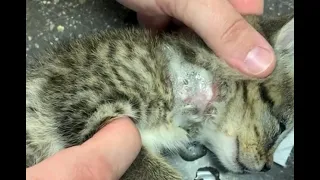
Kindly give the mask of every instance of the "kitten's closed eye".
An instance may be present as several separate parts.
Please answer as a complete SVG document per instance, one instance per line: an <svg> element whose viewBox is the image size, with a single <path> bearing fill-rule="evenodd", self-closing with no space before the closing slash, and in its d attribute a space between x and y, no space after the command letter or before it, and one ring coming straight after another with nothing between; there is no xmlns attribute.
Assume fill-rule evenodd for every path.
<svg viewBox="0 0 320 180"><path fill-rule="evenodd" d="M286 126L285 123L280 121L279 125L280 129L280 134L281 134L286 130Z"/></svg>

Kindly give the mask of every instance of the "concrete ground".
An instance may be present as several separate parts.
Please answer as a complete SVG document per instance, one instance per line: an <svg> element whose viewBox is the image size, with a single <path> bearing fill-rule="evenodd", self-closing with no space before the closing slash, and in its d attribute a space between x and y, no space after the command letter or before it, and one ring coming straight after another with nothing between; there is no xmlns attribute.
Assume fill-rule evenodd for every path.
<svg viewBox="0 0 320 180"><path fill-rule="evenodd" d="M26 35L26 56L27 61L32 53L56 43L64 39L72 37L80 37L87 33L108 28L123 27L136 23L135 18L131 12L120 5L114 0L27 0L27 11L26 24L27 28ZM275 165L273 169L267 173L263 174L242 176L236 179L263 179L286 180L294 180L294 152L293 150L288 161L288 166L285 168ZM293 0L265 0L265 12L270 15L277 16L294 10Z"/></svg>

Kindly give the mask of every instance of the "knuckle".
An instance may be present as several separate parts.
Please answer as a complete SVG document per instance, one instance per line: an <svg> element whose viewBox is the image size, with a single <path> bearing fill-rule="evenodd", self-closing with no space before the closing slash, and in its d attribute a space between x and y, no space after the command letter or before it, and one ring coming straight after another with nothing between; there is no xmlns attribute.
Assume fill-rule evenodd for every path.
<svg viewBox="0 0 320 180"><path fill-rule="evenodd" d="M92 174L92 169L87 165L83 163L79 164L78 163L75 167L75 173L77 178L82 179L80 178L89 179L95 179L96 177L95 178L93 172Z"/></svg>
<svg viewBox="0 0 320 180"><path fill-rule="evenodd" d="M163 12L164 12L168 15L182 20L185 20L189 17L187 17L190 6L189 7L190 1L165 0L156 0L157 4Z"/></svg>
<svg viewBox="0 0 320 180"><path fill-rule="evenodd" d="M98 180L102 180L101 174L96 170L98 169L94 169L94 166L91 166L91 163L80 163L76 165L75 170L76 175L76 179L85 179Z"/></svg>
<svg viewBox="0 0 320 180"><path fill-rule="evenodd" d="M222 43L227 44L236 42L243 37L243 35L247 34L247 31L248 33L250 27L248 23L242 18L239 18L234 21L224 30L222 35L221 38Z"/></svg>

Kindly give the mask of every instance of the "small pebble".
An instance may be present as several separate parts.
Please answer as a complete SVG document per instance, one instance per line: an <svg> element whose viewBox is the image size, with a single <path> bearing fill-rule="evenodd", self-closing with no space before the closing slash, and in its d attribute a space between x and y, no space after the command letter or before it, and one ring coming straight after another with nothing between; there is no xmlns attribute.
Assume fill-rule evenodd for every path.
<svg viewBox="0 0 320 180"><path fill-rule="evenodd" d="M58 27L57 25L57 28L58 32L63 32L64 30L64 26L59 25Z"/></svg>
<svg viewBox="0 0 320 180"><path fill-rule="evenodd" d="M51 23L49 28L51 32L54 28L56 26L52 23Z"/></svg>

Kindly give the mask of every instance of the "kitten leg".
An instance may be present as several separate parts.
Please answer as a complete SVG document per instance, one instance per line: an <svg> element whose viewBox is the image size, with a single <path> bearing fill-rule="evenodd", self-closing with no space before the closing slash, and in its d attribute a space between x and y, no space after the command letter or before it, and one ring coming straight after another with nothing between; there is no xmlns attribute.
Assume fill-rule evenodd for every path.
<svg viewBox="0 0 320 180"><path fill-rule="evenodd" d="M121 180L182 180L182 178L171 166L166 163L164 159L149 152L143 146L139 154L133 163L127 171L122 177Z"/></svg>

